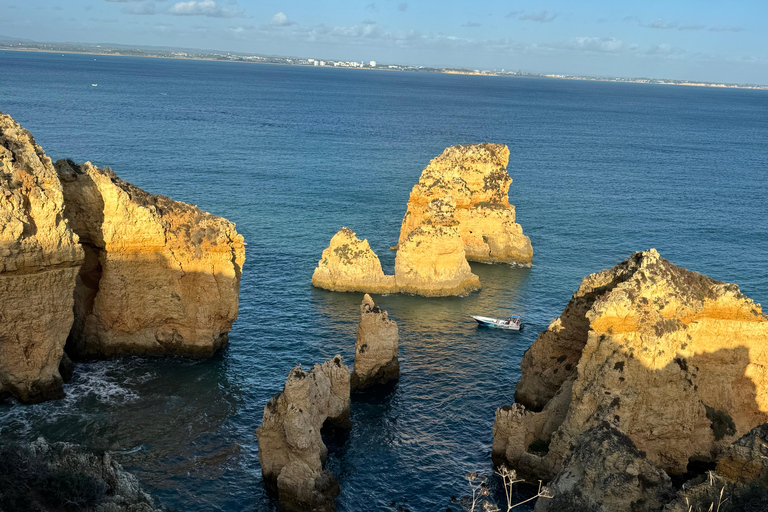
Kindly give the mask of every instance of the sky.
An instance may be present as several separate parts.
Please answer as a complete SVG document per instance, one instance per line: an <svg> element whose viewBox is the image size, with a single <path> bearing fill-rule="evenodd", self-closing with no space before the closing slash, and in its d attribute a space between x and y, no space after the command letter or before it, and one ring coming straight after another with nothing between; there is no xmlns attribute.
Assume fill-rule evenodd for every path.
<svg viewBox="0 0 768 512"><path fill-rule="evenodd" d="M656 0L583 0L577 3L560 0L476 0L468 1L430 0L83 0L0 0L0 36L30 39L41 42L110 43L192 48L335 60L376 61L380 63L501 70L553 74L665 78L721 82L768 84L768 1Z"/></svg>

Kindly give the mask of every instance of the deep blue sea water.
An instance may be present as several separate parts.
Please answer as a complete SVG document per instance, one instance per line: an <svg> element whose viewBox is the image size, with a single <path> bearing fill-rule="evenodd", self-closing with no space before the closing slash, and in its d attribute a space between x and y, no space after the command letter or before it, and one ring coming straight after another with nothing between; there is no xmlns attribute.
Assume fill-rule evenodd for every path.
<svg viewBox="0 0 768 512"><path fill-rule="evenodd" d="M329 464L340 480L339 511L459 509L450 497L467 493L463 474L471 469L489 475L494 409L512 401L522 353L553 318L557 317L585 275L612 266L636 251L654 247L674 263L738 285L757 302L768 301L768 91L347 70L76 55L0 52L0 109L29 129L52 159L67 158L112 167L122 178L150 191L186 201L236 222L248 245L237 320L227 349L209 361L131 358L79 365L64 400L31 406L0 404L1 438L64 440L111 451L164 505L186 511L273 511L261 481L254 434L267 399L281 389L288 372L296 363L308 367L340 353L352 364L360 294L333 294L312 288L308 282L322 250L339 227L348 226L368 240L389 272L408 195L427 162L449 145L486 141L507 143L510 147L511 201L535 251L533 268L472 264L484 289L467 297L435 299L393 295L374 298L400 325L401 382L388 395L353 403L354 428L346 441L332 443ZM505 315L511 310L522 314L527 327L520 334L478 329L467 314Z"/></svg>

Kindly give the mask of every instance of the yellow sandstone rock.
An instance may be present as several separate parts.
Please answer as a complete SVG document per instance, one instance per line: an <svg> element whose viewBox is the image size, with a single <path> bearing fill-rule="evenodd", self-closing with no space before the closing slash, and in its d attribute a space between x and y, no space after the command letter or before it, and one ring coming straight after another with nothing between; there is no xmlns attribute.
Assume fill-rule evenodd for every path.
<svg viewBox="0 0 768 512"><path fill-rule="evenodd" d="M454 217L455 202L452 196L432 200L422 216L422 223L407 236L399 245L395 263L395 278L399 291L426 296L445 296L462 295L481 288L479 277L473 274L465 256L464 245L460 235L457 222Z"/></svg>
<svg viewBox="0 0 768 512"><path fill-rule="evenodd" d="M561 316L533 344L523 359L523 374L516 394L517 404L500 408L495 415L493 456L496 462L508 462L524 471L548 478L557 473L580 433L601 422L608 422L623 431L651 462L671 473L684 473L690 460L712 460L720 449L768 419L768 319L759 306L740 293L736 285L723 283L670 264L653 249L635 254L615 267L587 277Z"/></svg>
<svg viewBox="0 0 768 512"><path fill-rule="evenodd" d="M83 255L78 239L65 218L62 189L51 161L35 142L31 134L22 128L9 116L0 113L0 398L10 395L24 402L35 402L63 396L61 376L58 369L73 318L73 301L72 292Z"/></svg>
<svg viewBox="0 0 768 512"><path fill-rule="evenodd" d="M384 274L378 257L373 251L366 240L359 240L351 229L344 227L331 238L329 247L324 250L312 277L312 286L333 291L374 293L380 294L396 292L395 278Z"/></svg>
<svg viewBox="0 0 768 512"><path fill-rule="evenodd" d="M86 250L85 262L80 272L75 293L75 321L67 350L81 357L101 357L124 354L167 354L200 357L210 356L226 343L229 330L237 315L241 271L244 260L244 241L231 222L203 211L194 206L148 193L120 179L110 169L99 169L88 163L79 165L63 160L55 164L63 185L66 208L65 215Z"/></svg>
<svg viewBox="0 0 768 512"><path fill-rule="evenodd" d="M365 294L360 308L361 319L358 325L354 365L351 377L351 388L357 390L363 390L377 384L385 384L399 378L399 362L398 358L399 344L398 324L389 318L387 312L376 306L370 295Z"/></svg>
<svg viewBox="0 0 768 512"><path fill-rule="evenodd" d="M515 208L509 202L509 187L512 181L506 170L509 159L509 151L506 145L484 143L449 147L439 156L433 159L423 171L417 184L413 187L401 228L399 244L403 244L411 233L421 225L428 212L430 202L451 195L455 200L456 208L455 215L468 261L513 263L530 266L533 253L529 238L523 234L522 227L515 222Z"/></svg>

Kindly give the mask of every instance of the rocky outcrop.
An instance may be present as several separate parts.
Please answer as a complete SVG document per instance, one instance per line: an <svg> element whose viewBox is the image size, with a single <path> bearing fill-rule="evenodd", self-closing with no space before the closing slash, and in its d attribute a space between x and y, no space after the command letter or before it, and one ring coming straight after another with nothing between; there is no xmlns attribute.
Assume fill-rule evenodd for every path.
<svg viewBox="0 0 768 512"><path fill-rule="evenodd" d="M362 390L377 384L383 384L398 379L399 373L398 347L399 341L398 328L396 323L388 318L387 312L377 307L371 297L366 293L360 306L361 318L357 332L357 341L355 347L355 359L351 382L352 389Z"/></svg>
<svg viewBox="0 0 768 512"><path fill-rule="evenodd" d="M587 277L562 315L536 340L525 356L515 406L500 408L495 416L493 458L548 480L558 473L581 433L603 422L611 423L625 433L649 461L671 474L684 474L690 460L711 461L716 452L768 419L768 356L763 349L768 341L768 319L757 305L740 293L736 285L723 283L673 265L653 250L637 253L615 267Z"/></svg>
<svg viewBox="0 0 768 512"><path fill-rule="evenodd" d="M397 292L394 276L385 275L378 257L370 247L367 240L359 240L351 229L344 227L334 235L330 242L329 247L324 250L312 277L312 286L333 291L375 293L383 294Z"/></svg>
<svg viewBox="0 0 768 512"><path fill-rule="evenodd" d="M73 290L78 270L83 261L83 250L78 243L78 239L66 220L62 189L51 161L29 133L8 116L0 113L0 398L12 396L23 402L37 402L63 396L61 376L58 369L73 318Z"/></svg>
<svg viewBox="0 0 768 512"><path fill-rule="evenodd" d="M590 428L578 437L573 451L565 461L562 470L549 485L553 499L538 499L534 512L564 512L575 511L606 512L621 511L644 512L659 511L674 498L675 492L672 482L666 473L649 462L626 435L608 423Z"/></svg>
<svg viewBox="0 0 768 512"><path fill-rule="evenodd" d="M464 246L455 217L455 201L450 195L430 202L419 227L413 230L399 243L395 264L395 275L398 291L426 296L444 296L463 295L481 288L479 278L472 272L465 255Z"/></svg>
<svg viewBox="0 0 768 512"><path fill-rule="evenodd" d="M51 512L81 510L96 512L161 512L154 505L151 497L142 490L136 477L126 471L107 453L95 454L68 443L49 443L41 438L34 442L22 444L14 443L0 445L0 510Z"/></svg>
<svg viewBox="0 0 768 512"><path fill-rule="evenodd" d="M276 493L282 508L293 511L334 511L334 500L339 491L338 483L332 473L324 468L328 450L321 439L321 429L325 423L349 426L350 392L350 373L339 355L321 365L315 365L308 374L299 367L294 368L289 374L282 392L274 396L265 406L261 425L256 432L259 450L258 454L264 480L267 487L271 492Z"/></svg>
<svg viewBox="0 0 768 512"><path fill-rule="evenodd" d="M79 357L102 357L126 354L166 354L199 357L210 356L226 343L229 330L237 315L241 271L244 260L244 241L231 222L203 211L194 206L148 193L120 179L110 169L99 169L88 163L79 165L63 160L56 163L67 207L64 213L85 248L85 261L80 271L75 292L75 321L66 350Z"/></svg>
<svg viewBox="0 0 768 512"><path fill-rule="evenodd" d="M401 227L399 246L406 242L411 233L419 228L430 214L429 206L432 201L450 196L454 198L456 206L454 215L468 260L482 262L503 262L530 265L533 255L530 239L523 234L522 227L515 222L515 208L509 204L509 187L512 181L506 170L509 159L509 150L506 145L484 143L449 147L439 156L433 159L423 171L417 184L413 187Z"/></svg>

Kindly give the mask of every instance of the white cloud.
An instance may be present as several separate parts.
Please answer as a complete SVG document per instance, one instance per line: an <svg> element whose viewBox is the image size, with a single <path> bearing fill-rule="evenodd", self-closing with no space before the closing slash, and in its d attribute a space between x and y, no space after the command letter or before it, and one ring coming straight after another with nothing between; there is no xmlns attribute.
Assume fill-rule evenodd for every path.
<svg viewBox="0 0 768 512"><path fill-rule="evenodd" d="M583 51L594 52L617 53L627 50L631 51L637 48L637 44L627 44L620 40L614 38L582 37L575 37L563 42L557 43L549 46L555 48L559 48Z"/></svg>
<svg viewBox="0 0 768 512"><path fill-rule="evenodd" d="M546 23L554 21L558 17L558 13L551 13L551 14L547 11L543 11L536 13L523 13L518 16L517 19L523 21L530 21L540 23Z"/></svg>
<svg viewBox="0 0 768 512"><path fill-rule="evenodd" d="M287 15L282 11L275 14L270 21L270 25L283 27L284 26L289 26L295 24L295 22L288 19Z"/></svg>
<svg viewBox="0 0 768 512"><path fill-rule="evenodd" d="M679 56L685 53L685 51L681 49L666 43L652 45L646 52L646 54L651 55L657 56L668 57Z"/></svg>
<svg viewBox="0 0 768 512"><path fill-rule="evenodd" d="M480 23L474 22L469 21L461 25L462 27L475 28L479 27L482 25Z"/></svg>
<svg viewBox="0 0 768 512"><path fill-rule="evenodd" d="M170 8L168 12L174 15L197 16L203 16L221 18L230 18L243 16L243 11L235 8L225 8L220 6L213 0L190 0L177 3Z"/></svg>

